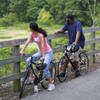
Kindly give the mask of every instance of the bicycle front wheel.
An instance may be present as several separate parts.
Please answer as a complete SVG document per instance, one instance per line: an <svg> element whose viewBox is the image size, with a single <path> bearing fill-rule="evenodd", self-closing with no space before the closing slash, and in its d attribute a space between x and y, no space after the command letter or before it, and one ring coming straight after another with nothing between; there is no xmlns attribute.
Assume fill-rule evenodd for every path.
<svg viewBox="0 0 100 100"><path fill-rule="evenodd" d="M21 99L26 85L25 81L27 80L29 75L29 71L27 71L25 76L23 80L21 85L21 89L19 97L19 99Z"/></svg>
<svg viewBox="0 0 100 100"><path fill-rule="evenodd" d="M60 82L64 82L67 78L68 76L68 72L67 67L68 69L68 64L65 58L65 56L63 56L60 60L58 64L58 69L57 67L58 74L59 75L57 75Z"/></svg>

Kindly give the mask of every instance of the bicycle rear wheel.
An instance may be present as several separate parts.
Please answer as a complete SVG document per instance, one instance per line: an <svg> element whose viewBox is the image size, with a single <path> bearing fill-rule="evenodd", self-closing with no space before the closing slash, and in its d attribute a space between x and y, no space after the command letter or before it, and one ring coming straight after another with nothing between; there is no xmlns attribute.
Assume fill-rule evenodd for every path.
<svg viewBox="0 0 100 100"><path fill-rule="evenodd" d="M29 71L27 71L25 76L23 80L21 85L21 89L19 97L21 99L26 85L26 83L25 83L28 78L29 74Z"/></svg>
<svg viewBox="0 0 100 100"><path fill-rule="evenodd" d="M64 82L67 78L68 76L68 72L67 67L68 69L68 64L65 58L65 56L63 56L60 60L58 64L58 69L57 67L58 74L59 75L57 75L60 82Z"/></svg>
<svg viewBox="0 0 100 100"><path fill-rule="evenodd" d="M79 63L81 74L83 74L86 73L84 74L88 73L89 69L89 60L87 54L84 52L80 52L79 57Z"/></svg>

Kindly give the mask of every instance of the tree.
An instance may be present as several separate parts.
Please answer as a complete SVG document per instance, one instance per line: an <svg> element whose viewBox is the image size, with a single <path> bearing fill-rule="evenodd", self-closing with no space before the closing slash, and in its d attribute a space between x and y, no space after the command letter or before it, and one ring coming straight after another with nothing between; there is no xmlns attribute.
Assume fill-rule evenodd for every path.
<svg viewBox="0 0 100 100"><path fill-rule="evenodd" d="M52 16L49 11L46 11L45 8L42 8L39 14L38 19L37 21L39 22L37 23L49 25L51 24L54 24L54 20Z"/></svg>
<svg viewBox="0 0 100 100"><path fill-rule="evenodd" d="M9 5L10 12L16 13L16 15L20 22L21 21L26 21L27 19L26 15L27 11L28 3L29 5L29 0L11 0L10 7Z"/></svg>
<svg viewBox="0 0 100 100"><path fill-rule="evenodd" d="M0 0L0 17L3 17L8 11L9 6L10 2L10 0Z"/></svg>
<svg viewBox="0 0 100 100"><path fill-rule="evenodd" d="M60 23L64 21L64 15L65 17L64 12L65 6L65 2L69 1L67 0L46 0L49 6L49 10L56 22L56 23L59 22L60 22Z"/></svg>
<svg viewBox="0 0 100 100"><path fill-rule="evenodd" d="M69 6L68 9L70 9L69 12L74 13L72 14L76 17L75 18L81 21L83 25L87 25L91 26L92 24L92 19L90 15L91 13L89 9L89 6L87 0L82 0L84 1L80 0L76 1L77 0L73 0L70 2L69 0L70 4L71 5L73 6ZM67 12L66 11L66 13L67 13Z"/></svg>
<svg viewBox="0 0 100 100"><path fill-rule="evenodd" d="M81 20L84 25L91 25L92 22L89 9L88 5L87 0L45 0L47 1L49 6L49 10L53 17L56 21L56 23L64 23L65 18L66 14L71 13L78 19ZM91 2L92 4L92 1Z"/></svg>
<svg viewBox="0 0 100 100"><path fill-rule="evenodd" d="M28 4L27 14L28 20L37 20L37 18L41 9L45 6L43 5L46 5L46 1L44 0L29 0L29 6Z"/></svg>

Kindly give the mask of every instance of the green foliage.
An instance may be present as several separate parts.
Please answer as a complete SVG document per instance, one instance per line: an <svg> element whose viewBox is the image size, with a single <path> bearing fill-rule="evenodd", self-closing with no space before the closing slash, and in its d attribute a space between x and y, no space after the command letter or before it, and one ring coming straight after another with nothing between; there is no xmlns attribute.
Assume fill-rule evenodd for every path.
<svg viewBox="0 0 100 100"><path fill-rule="evenodd" d="M49 10L53 17L56 22L56 23L60 23L64 22L64 18L65 14L64 15L65 3L68 1L66 0L45 0L47 1L49 6Z"/></svg>
<svg viewBox="0 0 100 100"><path fill-rule="evenodd" d="M46 25L54 24L54 21L52 16L49 11L46 11L44 7L43 10L42 8L39 14L37 22L38 20L38 23L43 24L48 24Z"/></svg>
<svg viewBox="0 0 100 100"><path fill-rule="evenodd" d="M56 21L56 23L64 23L65 21L65 17L68 13L72 13L75 17L77 19L81 21L83 25L86 25L90 26L92 24L92 20L90 14L89 8L88 5L87 0L82 0L84 1L80 0L76 1L77 0L69 0L71 1L67 0L58 0L60 1L56 0L45 0L47 1L49 6L49 10L53 17Z"/></svg>
<svg viewBox="0 0 100 100"><path fill-rule="evenodd" d="M100 26L100 3L98 3L96 7L96 13L95 22L96 26Z"/></svg>
<svg viewBox="0 0 100 100"><path fill-rule="evenodd" d="M17 17L19 20L20 21L27 21L27 15L26 17L27 11L29 0L11 0L11 2L9 6L9 8L10 12L11 12L15 13Z"/></svg>
<svg viewBox="0 0 100 100"><path fill-rule="evenodd" d="M8 59L12 57L12 48L0 48L0 60ZM1 67L0 68L0 77L13 73L13 65L11 64L9 65L5 65ZM38 49L35 47L36 45L33 47L29 47L24 51L28 54L31 54L37 52ZM21 62L21 70L25 70L26 66L26 63L25 62Z"/></svg>
<svg viewBox="0 0 100 100"><path fill-rule="evenodd" d="M6 59L10 57L11 57L12 53L11 55L11 48L0 48L0 60ZM0 77L11 73L12 71L11 65L5 65L1 67L0 68Z"/></svg>
<svg viewBox="0 0 100 100"><path fill-rule="evenodd" d="M0 0L0 17L3 17L6 13L10 12L9 11L8 7L9 9L10 0Z"/></svg>
<svg viewBox="0 0 100 100"><path fill-rule="evenodd" d="M4 59L5 57L5 59L11 56L12 55L11 52L11 48L0 48L0 60Z"/></svg>
<svg viewBox="0 0 100 100"><path fill-rule="evenodd" d="M10 13L4 16L4 17L0 19L0 25L3 26L9 26L15 24L17 21L16 15L14 13Z"/></svg>
<svg viewBox="0 0 100 100"><path fill-rule="evenodd" d="M45 10L41 16L40 12L45 8L47 12L51 14L56 23L57 24L63 24L65 22L65 18L66 14L70 13L74 14L75 18L81 21L83 25L88 26L92 26L93 23L91 14L92 12L92 16L94 12L94 0L89 0L89 4L87 0L0 0L0 18L4 17L10 13L15 13L18 20L18 21L23 22L28 22L33 20L37 21L38 17L43 18L43 17L47 15L45 15ZM99 18L100 14L98 14L100 10L100 0L97 0L96 7L96 25L100 25L99 22ZM42 23L45 23L43 19L43 21L40 21L41 19L38 20ZM90 3L90 9L89 9L89 5ZM5 19L1 19L4 20L5 22ZM49 16L45 17L48 18L48 17ZM90 10L91 9L91 11Z"/></svg>
<svg viewBox="0 0 100 100"><path fill-rule="evenodd" d="M38 15L40 11L44 6L45 4L46 6L46 4L45 0L29 0L29 3L27 11L27 15L25 16L27 16L29 21L33 20L37 20Z"/></svg>

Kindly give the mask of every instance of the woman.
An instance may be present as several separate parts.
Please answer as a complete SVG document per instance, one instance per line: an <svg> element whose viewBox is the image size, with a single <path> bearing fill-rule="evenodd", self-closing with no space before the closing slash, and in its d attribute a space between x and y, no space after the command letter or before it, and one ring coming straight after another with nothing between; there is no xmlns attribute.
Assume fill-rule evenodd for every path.
<svg viewBox="0 0 100 100"><path fill-rule="evenodd" d="M38 23L32 22L31 22L29 26L31 31L30 35L29 36L29 37L26 42L23 49L20 51L21 55L25 54L24 53L25 48L26 48L31 41L32 41L36 42L39 48L39 49L38 53L34 54L33 53L33 57L32 62L33 62L40 59L44 60L44 63L46 66L44 70L44 72L46 76L48 79L48 84L49 82L48 87L48 91L51 91L55 89L55 87L53 83L52 82L51 75L49 70L49 66L52 59L53 54L52 50L50 46L47 42L47 38L46 40L47 35L46 31L42 29L39 28L37 24ZM38 92L38 87L36 83L34 81L34 92ZM26 60L27 66L28 67L29 67L31 59L30 57ZM30 78L28 79L32 80L32 73L30 73Z"/></svg>

